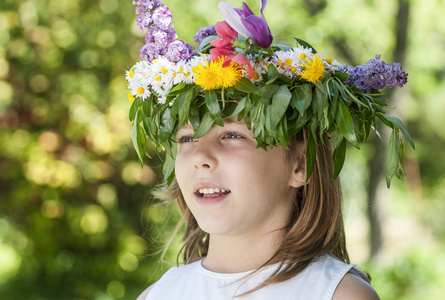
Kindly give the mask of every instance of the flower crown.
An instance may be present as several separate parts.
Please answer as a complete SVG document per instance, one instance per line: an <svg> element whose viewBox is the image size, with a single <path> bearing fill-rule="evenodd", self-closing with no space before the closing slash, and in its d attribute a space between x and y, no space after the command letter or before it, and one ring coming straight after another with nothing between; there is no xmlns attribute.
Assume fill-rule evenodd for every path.
<svg viewBox="0 0 445 300"><path fill-rule="evenodd" d="M199 30L194 39L198 46L195 52L194 47L178 39L172 24L172 16L168 8L159 0L141 0L132 2L136 7L137 23L142 30L146 30L145 44L140 51L142 60L134 65L126 74L131 105L129 117L133 123L132 139L141 164L144 154L148 156L146 146L148 139L154 143L158 152L166 150L166 157L163 169L168 185L174 179L174 162L176 150L175 132L183 125L190 122L195 132L195 138L201 137L217 124L223 126L222 119L237 116L239 120L245 119L248 127L252 129L259 147L282 145L286 148L290 138L304 128L308 129L307 156L307 179L311 175L315 162L317 136L328 135L333 140L334 178L338 176L343 166L347 142L359 149L359 144L367 139L372 129L377 135L376 118L392 129L387 156L386 177L388 188L394 174L402 180L405 174L402 164L404 147L400 131L414 149L414 143L403 123L397 118L386 113L385 94L378 90L386 87L403 86L407 81L407 75L398 63L388 64L377 55L365 64L353 68L321 55L309 43L295 37L297 45L293 48L285 45L272 44L273 37L263 14L267 0L260 0L260 15L256 16L244 2L241 10L226 2L220 2L218 6L226 21Z"/></svg>

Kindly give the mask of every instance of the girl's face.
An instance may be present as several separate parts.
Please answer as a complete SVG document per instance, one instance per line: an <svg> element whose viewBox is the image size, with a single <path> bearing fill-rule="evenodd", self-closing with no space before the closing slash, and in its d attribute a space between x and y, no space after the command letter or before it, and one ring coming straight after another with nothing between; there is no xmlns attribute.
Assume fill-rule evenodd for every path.
<svg viewBox="0 0 445 300"><path fill-rule="evenodd" d="M224 127L217 126L213 128L205 135L198 139L191 139L194 133L191 125L185 125L177 131L178 149L175 168L176 178L186 202L202 230L212 235L237 236L267 233L285 227L288 223L293 206L294 188L300 186L304 183L303 174L295 173L297 162L291 165L286 155L286 150L280 147L266 150L256 147L257 143L253 136L253 132L248 129L244 121L238 122L234 119L224 119Z"/></svg>

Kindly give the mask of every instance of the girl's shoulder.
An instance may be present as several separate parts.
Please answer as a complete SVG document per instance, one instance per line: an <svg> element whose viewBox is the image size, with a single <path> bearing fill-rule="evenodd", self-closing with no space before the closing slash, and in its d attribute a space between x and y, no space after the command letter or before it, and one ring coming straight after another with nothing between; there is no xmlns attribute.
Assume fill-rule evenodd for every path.
<svg viewBox="0 0 445 300"><path fill-rule="evenodd" d="M180 266L175 266L170 268L161 278L161 279L156 282L150 286L145 290L143 292L136 300L147 300L152 298L148 296L153 289L162 289L165 285L169 285L175 282L179 276L183 278L193 276L193 273L199 263L200 266L200 261L195 261L195 262L188 264Z"/></svg>

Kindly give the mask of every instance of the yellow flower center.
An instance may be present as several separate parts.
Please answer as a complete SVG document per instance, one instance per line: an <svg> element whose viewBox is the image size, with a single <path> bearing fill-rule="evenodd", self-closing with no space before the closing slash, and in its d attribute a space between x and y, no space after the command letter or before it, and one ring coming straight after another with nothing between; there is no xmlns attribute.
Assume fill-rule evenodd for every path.
<svg viewBox="0 0 445 300"><path fill-rule="evenodd" d="M292 67L290 70L292 71L290 72L296 72L297 70L297 68L296 67Z"/></svg>
<svg viewBox="0 0 445 300"><path fill-rule="evenodd" d="M137 89L137 93L140 95L142 95L144 92L145 91L143 87L140 87Z"/></svg>
<svg viewBox="0 0 445 300"><path fill-rule="evenodd" d="M181 68L180 66L179 73L183 73L183 69L184 70L182 66Z"/></svg>
<svg viewBox="0 0 445 300"><path fill-rule="evenodd" d="M256 73L254 73L253 76L253 80L258 80L259 79L259 75Z"/></svg>
<svg viewBox="0 0 445 300"><path fill-rule="evenodd" d="M156 82L157 81L161 81L161 76L157 75L155 77Z"/></svg>
<svg viewBox="0 0 445 300"><path fill-rule="evenodd" d="M325 62L329 62L327 63L332 64L332 60L333 59L329 58L324 59L327 61Z"/></svg>
<svg viewBox="0 0 445 300"><path fill-rule="evenodd" d="M305 60L306 58L306 54L305 53L301 53L299 57L300 57L301 60Z"/></svg>
<svg viewBox="0 0 445 300"><path fill-rule="evenodd" d="M291 59L287 59L285 62L286 66L290 66L292 64L292 60Z"/></svg>
<svg viewBox="0 0 445 300"><path fill-rule="evenodd" d="M134 71L130 71L129 74L129 78L133 78L134 76Z"/></svg>
<svg viewBox="0 0 445 300"><path fill-rule="evenodd" d="M161 70L162 73L166 74L168 71L164 66Z"/></svg>

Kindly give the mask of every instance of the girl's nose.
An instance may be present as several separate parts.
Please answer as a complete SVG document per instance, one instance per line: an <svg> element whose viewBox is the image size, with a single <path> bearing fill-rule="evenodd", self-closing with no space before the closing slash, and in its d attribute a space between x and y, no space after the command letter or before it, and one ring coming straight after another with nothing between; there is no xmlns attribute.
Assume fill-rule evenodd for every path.
<svg viewBox="0 0 445 300"><path fill-rule="evenodd" d="M212 147L201 139L201 140L198 141L193 153L192 161L193 165L196 170L213 170L217 165L217 161L215 156L214 155L215 151L212 151Z"/></svg>

